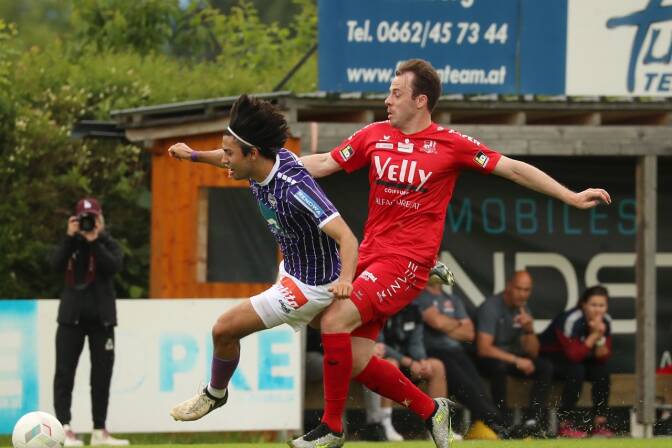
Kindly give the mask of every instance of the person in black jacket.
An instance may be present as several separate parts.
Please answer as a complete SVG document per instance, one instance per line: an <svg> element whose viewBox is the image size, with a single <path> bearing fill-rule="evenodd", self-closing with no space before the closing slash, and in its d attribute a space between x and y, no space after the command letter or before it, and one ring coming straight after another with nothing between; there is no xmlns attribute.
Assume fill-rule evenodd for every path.
<svg viewBox="0 0 672 448"><path fill-rule="evenodd" d="M75 216L69 216L66 234L54 252L51 262L53 268L64 275L64 285L58 311L58 327L56 335L56 366L54 380L54 401L56 416L63 425L66 433L65 446L83 446L82 440L77 439L70 426L72 394L76 369L85 339L88 338L91 361L91 374L90 378L93 425L94 430L91 437L91 445L128 445L128 440L114 438L107 431L105 426L109 399L109 393L114 361L114 328L117 324L114 283L114 276L122 269L122 253L120 247L105 230L104 218L99 202L93 198L84 198L77 203Z"/></svg>

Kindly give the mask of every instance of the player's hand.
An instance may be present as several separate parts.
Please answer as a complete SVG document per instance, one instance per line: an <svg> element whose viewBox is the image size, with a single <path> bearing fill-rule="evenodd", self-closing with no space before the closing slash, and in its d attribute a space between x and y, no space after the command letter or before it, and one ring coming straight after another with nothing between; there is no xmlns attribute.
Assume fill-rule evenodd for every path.
<svg viewBox="0 0 672 448"><path fill-rule="evenodd" d="M524 331L529 332L534 332L533 323L533 319L530 314L527 313L523 306L519 310L520 312L514 319L521 327Z"/></svg>
<svg viewBox="0 0 672 448"><path fill-rule="evenodd" d="M585 209L592 208L602 203L607 204L611 204L611 198L608 192L604 189L590 188L575 194L571 205L580 209Z"/></svg>
<svg viewBox="0 0 672 448"><path fill-rule="evenodd" d="M535 368L534 364L530 359L522 357L518 357L517 356L515 365L517 369L521 371L527 375L531 375L535 370Z"/></svg>
<svg viewBox="0 0 672 448"><path fill-rule="evenodd" d="M426 359L424 359L419 361L421 368L420 374L421 374L423 378L427 378L431 376L432 372L432 366L430 362Z"/></svg>
<svg viewBox="0 0 672 448"><path fill-rule="evenodd" d="M169 147L168 152L170 156L176 159L180 160L185 159L185 160L190 158L192 153L194 150L184 143L180 142Z"/></svg>
<svg viewBox="0 0 672 448"><path fill-rule="evenodd" d="M413 360L409 367L410 375L411 373L412 378L417 379L421 379L422 377L423 368L422 363L421 361Z"/></svg>
<svg viewBox="0 0 672 448"><path fill-rule="evenodd" d="M329 292L333 294L335 299L340 300L349 298L352 293L353 287L351 282L339 279L329 288Z"/></svg>
<svg viewBox="0 0 672 448"><path fill-rule="evenodd" d="M66 230L67 235L71 237L75 235L75 234L79 232L79 221L77 217L75 216L70 216L68 220L67 231Z"/></svg>

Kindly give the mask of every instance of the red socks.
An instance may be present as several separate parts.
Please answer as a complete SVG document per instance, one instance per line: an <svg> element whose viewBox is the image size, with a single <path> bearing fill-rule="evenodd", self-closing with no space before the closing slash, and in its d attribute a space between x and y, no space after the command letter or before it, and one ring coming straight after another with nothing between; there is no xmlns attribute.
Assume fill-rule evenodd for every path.
<svg viewBox="0 0 672 448"><path fill-rule="evenodd" d="M360 374L354 378L374 392L392 400L407 407L417 414L425 421L432 416L435 410L435 403L433 399L427 395L416 386L392 364L374 356Z"/></svg>
<svg viewBox="0 0 672 448"><path fill-rule="evenodd" d="M333 334L322 334L321 337L324 351L323 364L323 375L325 406L322 422L335 432L343 432L343 426L342 419L348 393L350 378L352 374L352 358L351 335L347 333L337 333Z"/></svg>

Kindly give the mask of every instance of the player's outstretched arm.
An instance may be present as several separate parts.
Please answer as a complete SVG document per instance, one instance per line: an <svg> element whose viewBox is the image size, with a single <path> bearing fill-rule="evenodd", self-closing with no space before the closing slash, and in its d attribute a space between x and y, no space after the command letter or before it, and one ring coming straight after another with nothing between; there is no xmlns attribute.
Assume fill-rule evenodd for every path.
<svg viewBox="0 0 672 448"><path fill-rule="evenodd" d="M222 162L223 150L219 149L208 151L196 151L184 143L180 142L173 145L168 149L169 156L179 160L189 160L196 162L204 163L223 168L225 167Z"/></svg>
<svg viewBox="0 0 672 448"><path fill-rule="evenodd" d="M319 178L327 176L341 170L342 168L333 158L330 153L321 153L301 157L301 160L308 172L315 178Z"/></svg>
<svg viewBox="0 0 672 448"><path fill-rule="evenodd" d="M522 186L558 199L567 204L580 209L586 209L594 207L601 203L610 204L611 200L609 193L606 190L597 188L590 188L578 193L570 190L562 185L550 176L539 169L527 163L502 156L492 173L510 180Z"/></svg>
<svg viewBox="0 0 672 448"><path fill-rule="evenodd" d="M339 250L341 261L341 273L338 279L332 286L330 290L334 295L336 299L345 299L350 297L353 288L352 284L354 277L356 268L358 253L358 241L342 217L338 216L322 227L322 231L336 241L339 246Z"/></svg>

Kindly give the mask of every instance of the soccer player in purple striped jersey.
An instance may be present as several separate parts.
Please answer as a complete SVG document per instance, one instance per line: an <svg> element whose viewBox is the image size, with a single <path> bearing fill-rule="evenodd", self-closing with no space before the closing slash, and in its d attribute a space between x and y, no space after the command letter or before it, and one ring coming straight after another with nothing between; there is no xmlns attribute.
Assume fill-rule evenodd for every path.
<svg viewBox="0 0 672 448"><path fill-rule="evenodd" d="M199 394L175 406L170 413L175 420L186 421L196 420L225 404L228 398L228 383L238 364L240 353L240 339L252 333L285 323L298 330L309 323L335 299L347 299L351 293L357 258L357 239L327 197L296 156L283 147L288 135L288 126L284 117L271 103L243 95L233 104L229 125L222 139L222 148L210 151L197 151L180 142L168 148L169 155L175 158L205 163L228 169L230 176L236 179L249 179L251 191L270 230L276 238L284 258L279 268L279 281L270 288L222 314L213 327L213 355L210 382Z"/></svg>

